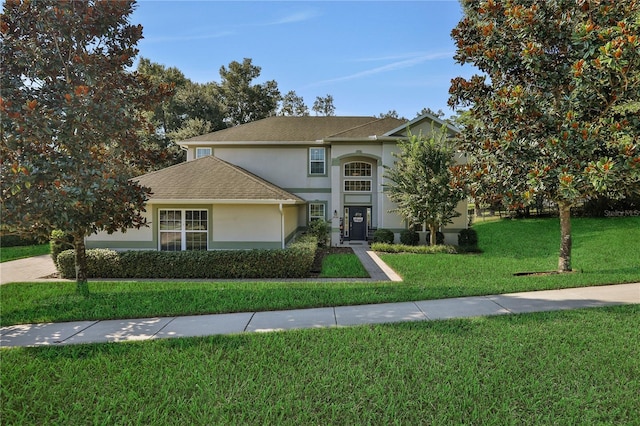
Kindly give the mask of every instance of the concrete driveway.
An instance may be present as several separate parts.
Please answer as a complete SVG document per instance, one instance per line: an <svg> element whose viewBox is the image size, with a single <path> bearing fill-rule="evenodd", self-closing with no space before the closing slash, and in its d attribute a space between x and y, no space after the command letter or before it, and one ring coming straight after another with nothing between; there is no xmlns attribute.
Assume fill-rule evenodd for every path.
<svg viewBox="0 0 640 426"><path fill-rule="evenodd" d="M50 254L0 263L0 285L15 282L27 282L46 277L56 272L56 268Z"/></svg>

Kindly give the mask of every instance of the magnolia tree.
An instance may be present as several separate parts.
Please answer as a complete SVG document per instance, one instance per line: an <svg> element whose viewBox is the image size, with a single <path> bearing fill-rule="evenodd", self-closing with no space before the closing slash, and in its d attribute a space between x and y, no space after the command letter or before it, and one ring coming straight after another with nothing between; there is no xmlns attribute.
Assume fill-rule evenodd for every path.
<svg viewBox="0 0 640 426"><path fill-rule="evenodd" d="M455 57L458 63L476 66L484 74L452 80L449 104L453 107L469 107L473 125L463 128L462 148L470 154L474 191L481 193L499 190L512 206L524 205L541 196L558 204L560 216L561 238L558 272L571 271L571 207L599 193L615 199L640 189L640 151L638 147L640 123L640 2L634 1L603 0L598 2L583 0L565 0L538 2L523 0L504 1L500 0L477 1L463 0L464 18L451 33L458 47Z"/></svg>
<svg viewBox="0 0 640 426"><path fill-rule="evenodd" d="M392 167L385 166L385 178L389 180L385 185L385 194L398 206L391 211L399 213L409 224L427 225L430 232L430 244L435 246L437 233L440 226L450 223L453 218L461 215L455 210L458 203L465 198L464 186L460 184L458 169L455 163L454 152L447 138L446 127L439 133L432 133L430 137L411 135L407 139L398 141L399 153L392 153L397 159Z"/></svg>
<svg viewBox="0 0 640 426"><path fill-rule="evenodd" d="M1 191L3 232L25 232L47 236L56 228L72 233L75 248L78 291L88 293L86 282L85 237L97 231L111 232L146 225L142 213L149 191L128 179L148 166L149 153L139 141L141 132L148 131L142 115L166 94L167 86L155 87L136 73L128 72L137 53L136 44L142 36L142 28L127 22L135 4L130 1L91 1L61 2L54 0L33 2L9 0L5 2L0 24L2 36L0 97L2 174Z"/></svg>

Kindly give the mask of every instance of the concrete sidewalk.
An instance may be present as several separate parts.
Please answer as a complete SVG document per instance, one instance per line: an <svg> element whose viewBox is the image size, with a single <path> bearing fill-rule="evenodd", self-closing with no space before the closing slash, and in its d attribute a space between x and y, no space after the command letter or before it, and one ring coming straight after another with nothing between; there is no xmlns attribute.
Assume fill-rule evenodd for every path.
<svg viewBox="0 0 640 426"><path fill-rule="evenodd" d="M117 342L241 333L246 332L266 332L307 328L341 327L365 324L390 323L511 314L609 306L625 304L640 304L640 283L543 291L411 302L262 312L252 312L197 316L175 317L37 324L25 324L0 328L0 347L58 345L90 343Z"/></svg>

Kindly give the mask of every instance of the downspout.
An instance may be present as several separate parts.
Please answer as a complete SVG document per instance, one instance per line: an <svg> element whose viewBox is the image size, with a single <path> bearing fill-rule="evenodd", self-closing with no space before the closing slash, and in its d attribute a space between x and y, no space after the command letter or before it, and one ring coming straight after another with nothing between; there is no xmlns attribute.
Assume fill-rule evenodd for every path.
<svg viewBox="0 0 640 426"><path fill-rule="evenodd" d="M281 248L284 249L285 247L285 221L283 209L283 205L281 202L279 205L279 209L281 216Z"/></svg>

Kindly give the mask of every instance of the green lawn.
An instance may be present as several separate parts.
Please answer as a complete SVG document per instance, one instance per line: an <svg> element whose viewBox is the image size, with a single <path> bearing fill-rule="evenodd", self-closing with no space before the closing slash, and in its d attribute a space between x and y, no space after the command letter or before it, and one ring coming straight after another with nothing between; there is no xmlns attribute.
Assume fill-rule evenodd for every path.
<svg viewBox="0 0 640 426"><path fill-rule="evenodd" d="M50 248L49 244L44 244L40 245L21 246L11 247L0 247L0 262L4 262L18 259L31 257L50 253Z"/></svg>
<svg viewBox="0 0 640 426"><path fill-rule="evenodd" d="M322 278L368 278L369 275L355 254L330 254L323 259L322 270L320 276Z"/></svg>
<svg viewBox="0 0 640 426"><path fill-rule="evenodd" d="M405 301L559 288L640 281L640 251L637 247L640 236L640 218L575 219L573 225L573 266L579 272L562 275L513 277L516 272L555 270L559 243L559 225L557 219L510 220L475 224L483 254L451 255L382 254L381 258L404 278L403 283L303 282L90 282L90 298L76 295L74 283L26 283L3 285L0 294L1 313L0 322L3 326L20 323L93 319L128 318L286 309Z"/></svg>
<svg viewBox="0 0 640 426"><path fill-rule="evenodd" d="M172 424L279 424L283 425L358 424L480 424L513 425L584 424L623 425L638 424L640 385L640 304L630 306L471 319L210 337L130 343L7 349L0 351L2 359L0 400L3 424Z"/></svg>

